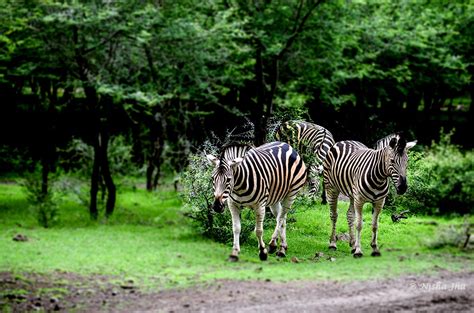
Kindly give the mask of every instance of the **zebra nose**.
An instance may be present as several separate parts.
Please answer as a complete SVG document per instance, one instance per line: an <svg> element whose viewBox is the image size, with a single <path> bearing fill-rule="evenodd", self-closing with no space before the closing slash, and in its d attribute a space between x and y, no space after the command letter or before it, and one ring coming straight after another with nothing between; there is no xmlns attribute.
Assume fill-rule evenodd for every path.
<svg viewBox="0 0 474 313"><path fill-rule="evenodd" d="M397 188L397 194L401 195L405 193L407 190L407 182L406 177L402 176L400 176L398 184L396 190Z"/></svg>
<svg viewBox="0 0 474 313"><path fill-rule="evenodd" d="M223 202L218 200L217 198L214 202L214 203L212 208L214 212L218 213L222 213L224 210L224 206Z"/></svg>

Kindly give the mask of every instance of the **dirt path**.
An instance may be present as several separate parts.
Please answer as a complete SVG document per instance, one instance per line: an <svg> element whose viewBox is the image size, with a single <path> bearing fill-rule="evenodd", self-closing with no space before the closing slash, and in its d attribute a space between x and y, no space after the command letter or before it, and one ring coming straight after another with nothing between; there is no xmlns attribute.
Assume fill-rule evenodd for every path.
<svg viewBox="0 0 474 313"><path fill-rule="evenodd" d="M434 276L405 276L395 279L349 282L299 282L281 283L269 281L222 281L180 290L167 290L155 293L143 293L132 283L113 284L105 277L84 278L65 273L59 274L57 278L52 276L28 275L20 279L9 273L0 273L0 306L7 306L18 312L31 310L94 312L111 311L116 312L333 312L358 311L377 311L381 312L408 311L451 312L455 311L474 312L474 272L466 273L441 272ZM60 291L63 294L56 298L54 294ZM74 284L64 284L64 281L74 281Z"/></svg>

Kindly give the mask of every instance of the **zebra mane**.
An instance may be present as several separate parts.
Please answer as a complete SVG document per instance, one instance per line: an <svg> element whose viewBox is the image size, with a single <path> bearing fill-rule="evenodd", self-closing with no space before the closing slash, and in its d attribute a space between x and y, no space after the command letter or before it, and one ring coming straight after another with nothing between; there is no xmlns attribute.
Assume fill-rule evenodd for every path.
<svg viewBox="0 0 474 313"><path fill-rule="evenodd" d="M225 145L221 148L219 159L222 161L223 160L231 160L240 157L244 157L247 152L251 149L255 147L254 146L249 144L236 142L232 142Z"/></svg>

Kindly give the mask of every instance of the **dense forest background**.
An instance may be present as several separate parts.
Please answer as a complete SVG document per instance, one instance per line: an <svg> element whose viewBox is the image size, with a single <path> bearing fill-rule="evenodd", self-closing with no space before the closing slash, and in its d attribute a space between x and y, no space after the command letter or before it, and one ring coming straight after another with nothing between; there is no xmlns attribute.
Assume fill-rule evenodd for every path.
<svg viewBox="0 0 474 313"><path fill-rule="evenodd" d="M474 68L474 5L469 1L374 1L366 0L304 1L163 0L109 1L5 1L0 2L0 92L2 99L0 109L0 170L2 174L40 170L43 194L48 194L48 176L58 169L71 172L80 171L85 164L78 150L93 157L90 168L90 210L92 217L97 217L97 198L100 187L107 189L106 215L113 213L116 189L113 178L118 162L131 161L136 168L143 168L148 189L153 191L160 177L160 169L178 173L186 167L188 155L209 137L223 137L228 131L241 132L242 125L253 125L253 141L258 145L266 140L269 122L299 118L315 122L329 129L337 140L356 139L369 145L393 131L404 131L424 145L439 137L440 129L456 129L450 140L466 149L473 148L472 133L474 86L472 79Z"/></svg>

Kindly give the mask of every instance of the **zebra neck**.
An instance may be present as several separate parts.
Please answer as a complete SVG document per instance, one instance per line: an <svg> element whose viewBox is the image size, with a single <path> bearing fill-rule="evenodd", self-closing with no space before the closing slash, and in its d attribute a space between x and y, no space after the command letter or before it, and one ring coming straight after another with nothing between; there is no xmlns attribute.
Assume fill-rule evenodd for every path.
<svg viewBox="0 0 474 313"><path fill-rule="evenodd" d="M388 183L388 177L390 177L390 174L388 173L388 169L386 165L385 159L386 155L385 154L385 150L376 150L375 162L373 167L372 168L371 172L372 172L370 176L371 176L374 183L379 186L382 186Z"/></svg>
<svg viewBox="0 0 474 313"><path fill-rule="evenodd" d="M379 151L379 156L378 158L380 163L380 167L383 168L383 172L384 174L387 178L391 176L389 170L389 166L387 166L387 162L386 161L388 150L386 149L382 149L380 150L376 150Z"/></svg>

